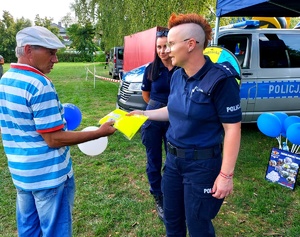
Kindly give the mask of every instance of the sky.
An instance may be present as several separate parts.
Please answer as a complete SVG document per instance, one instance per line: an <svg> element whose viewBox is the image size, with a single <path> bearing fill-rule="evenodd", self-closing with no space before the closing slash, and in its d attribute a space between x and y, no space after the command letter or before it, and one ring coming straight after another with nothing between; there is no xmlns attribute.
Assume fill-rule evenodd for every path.
<svg viewBox="0 0 300 237"><path fill-rule="evenodd" d="M42 18L54 18L53 23L58 23L61 19L63 17L67 15L67 13L71 13L71 16L74 17L74 13L70 10L70 4L75 2L75 0L0 0L0 18L2 18L3 10L7 11L12 15L14 19L24 17L31 20L32 24L37 14Z"/></svg>

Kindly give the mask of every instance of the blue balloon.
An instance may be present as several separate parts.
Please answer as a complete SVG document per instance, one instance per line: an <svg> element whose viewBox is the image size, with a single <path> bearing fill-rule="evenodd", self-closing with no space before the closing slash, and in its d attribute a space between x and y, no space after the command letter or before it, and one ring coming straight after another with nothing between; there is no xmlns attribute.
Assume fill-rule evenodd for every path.
<svg viewBox="0 0 300 237"><path fill-rule="evenodd" d="M288 128L288 127L293 124L296 123L300 123L300 117L298 116L289 116L289 117L285 119L284 124L284 128L286 132Z"/></svg>
<svg viewBox="0 0 300 237"><path fill-rule="evenodd" d="M284 137L286 137L286 130L285 132L281 132L281 136Z"/></svg>
<svg viewBox="0 0 300 237"><path fill-rule="evenodd" d="M270 137L277 137L280 135L281 129L281 122L279 118L273 114L271 113L264 113L260 115L257 120L257 125L260 131L264 134Z"/></svg>
<svg viewBox="0 0 300 237"><path fill-rule="evenodd" d="M287 130L286 134L289 141L294 144L296 145L300 145L300 123L295 123L291 125L290 125Z"/></svg>
<svg viewBox="0 0 300 237"><path fill-rule="evenodd" d="M65 103L64 105L63 103L64 111L64 115L67 125L68 130L73 130L77 128L80 124L82 119L82 115L80 109L76 106L73 104L69 103Z"/></svg>
<svg viewBox="0 0 300 237"><path fill-rule="evenodd" d="M274 112L273 114L279 118L281 122L281 135L284 136L285 136L286 131L284 127L284 122L287 117L288 119L288 115L286 113L282 112Z"/></svg>

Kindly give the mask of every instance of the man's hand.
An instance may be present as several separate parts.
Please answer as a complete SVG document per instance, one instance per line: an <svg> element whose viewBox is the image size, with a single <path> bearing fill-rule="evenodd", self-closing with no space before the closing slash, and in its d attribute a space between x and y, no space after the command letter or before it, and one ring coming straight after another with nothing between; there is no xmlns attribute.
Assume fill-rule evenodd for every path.
<svg viewBox="0 0 300 237"><path fill-rule="evenodd" d="M115 122L116 121L109 121L101 125L99 129L98 129L101 134L103 133L102 137L103 136L108 136L113 134L117 129L113 127L113 126Z"/></svg>

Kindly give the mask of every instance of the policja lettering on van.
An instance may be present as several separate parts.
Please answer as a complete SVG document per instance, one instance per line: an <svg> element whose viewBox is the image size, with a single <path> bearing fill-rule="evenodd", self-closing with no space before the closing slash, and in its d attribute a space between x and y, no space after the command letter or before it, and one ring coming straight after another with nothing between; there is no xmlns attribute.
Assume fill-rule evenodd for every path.
<svg viewBox="0 0 300 237"><path fill-rule="evenodd" d="M279 85L270 85L269 88L269 94L273 93L280 94L287 94L291 93L291 94L295 93L299 93L300 89L300 85L298 84L283 84Z"/></svg>

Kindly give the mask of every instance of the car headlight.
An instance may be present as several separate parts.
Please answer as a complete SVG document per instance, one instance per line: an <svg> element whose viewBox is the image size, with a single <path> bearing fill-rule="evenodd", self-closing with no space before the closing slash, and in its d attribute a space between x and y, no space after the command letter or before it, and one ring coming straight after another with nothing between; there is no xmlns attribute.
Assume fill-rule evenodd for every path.
<svg viewBox="0 0 300 237"><path fill-rule="evenodd" d="M141 91L142 82L141 84L141 82L137 83L133 83L135 82L131 83L130 84L128 88L128 90L135 91Z"/></svg>

